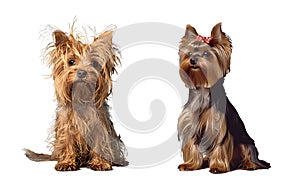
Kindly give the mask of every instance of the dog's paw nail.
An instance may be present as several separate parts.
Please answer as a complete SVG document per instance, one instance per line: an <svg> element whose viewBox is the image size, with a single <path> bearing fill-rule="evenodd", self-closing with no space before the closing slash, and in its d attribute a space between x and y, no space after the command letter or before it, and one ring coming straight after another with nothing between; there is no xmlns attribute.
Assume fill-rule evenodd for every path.
<svg viewBox="0 0 300 188"><path fill-rule="evenodd" d="M211 169L210 172L215 174L219 172L215 169Z"/></svg>

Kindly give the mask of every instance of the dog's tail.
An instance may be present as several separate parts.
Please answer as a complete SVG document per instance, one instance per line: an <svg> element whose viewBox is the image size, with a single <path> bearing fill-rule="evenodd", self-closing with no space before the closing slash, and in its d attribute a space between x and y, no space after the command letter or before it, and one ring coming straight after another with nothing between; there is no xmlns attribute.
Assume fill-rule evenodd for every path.
<svg viewBox="0 0 300 188"><path fill-rule="evenodd" d="M25 152L25 156L31 160L34 161L38 162L45 161L55 161L55 159L50 155L46 154L42 154L36 153L28 149L23 149Z"/></svg>

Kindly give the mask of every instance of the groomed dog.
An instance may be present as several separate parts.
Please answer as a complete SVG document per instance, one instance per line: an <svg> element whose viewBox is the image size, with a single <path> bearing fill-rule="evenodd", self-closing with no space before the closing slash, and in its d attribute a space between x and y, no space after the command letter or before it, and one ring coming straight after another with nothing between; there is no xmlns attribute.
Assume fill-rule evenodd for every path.
<svg viewBox="0 0 300 188"><path fill-rule="evenodd" d="M249 136L241 119L236 110L226 96L225 91L223 86L224 78L230 69L230 59L232 50L231 39L221 30L221 23L215 25L211 32L211 37L204 37L198 34L196 30L190 25L186 25L186 30L179 47L180 65L180 76L182 80L189 89L189 98L178 120L178 133L179 137L182 141L182 150L184 163L178 166L179 170L196 170L209 167L211 173L223 173L237 169L253 170L270 168L270 164L262 160L258 160L258 152L253 139Z"/></svg>

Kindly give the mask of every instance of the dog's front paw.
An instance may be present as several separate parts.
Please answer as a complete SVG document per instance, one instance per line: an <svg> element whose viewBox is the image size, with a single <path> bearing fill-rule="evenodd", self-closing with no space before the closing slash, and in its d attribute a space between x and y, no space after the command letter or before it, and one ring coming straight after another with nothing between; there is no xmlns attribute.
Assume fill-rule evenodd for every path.
<svg viewBox="0 0 300 188"><path fill-rule="evenodd" d="M228 172L229 171L224 169L218 168L210 168L209 172L210 172L214 174L219 174Z"/></svg>
<svg viewBox="0 0 300 188"><path fill-rule="evenodd" d="M187 170L187 165L185 164L180 164L178 167L179 170L182 171L187 171L188 169Z"/></svg>
<svg viewBox="0 0 300 188"><path fill-rule="evenodd" d="M95 163L91 163L87 166L91 169L97 171L107 171L112 170L112 168L111 164L107 163L109 162L103 162L97 163L93 162Z"/></svg>
<svg viewBox="0 0 300 188"><path fill-rule="evenodd" d="M79 169L75 162L65 161L60 161L62 162L58 162L55 166L55 169L58 171L74 171Z"/></svg>
<svg viewBox="0 0 300 188"><path fill-rule="evenodd" d="M200 168L196 168L194 165L190 164L184 163L182 165L181 163L178 167L179 170L182 171L190 171L197 170Z"/></svg>

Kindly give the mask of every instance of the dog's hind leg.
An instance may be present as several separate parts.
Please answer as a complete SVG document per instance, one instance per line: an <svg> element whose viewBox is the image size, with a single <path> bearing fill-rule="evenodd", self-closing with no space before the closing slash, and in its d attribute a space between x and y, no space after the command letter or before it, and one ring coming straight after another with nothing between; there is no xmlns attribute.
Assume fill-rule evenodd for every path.
<svg viewBox="0 0 300 188"><path fill-rule="evenodd" d="M258 153L257 148L253 145L249 145L241 144L240 146L243 157L242 163L240 166L241 169L248 170L265 169L271 168L270 163L269 163L263 160L258 159Z"/></svg>

